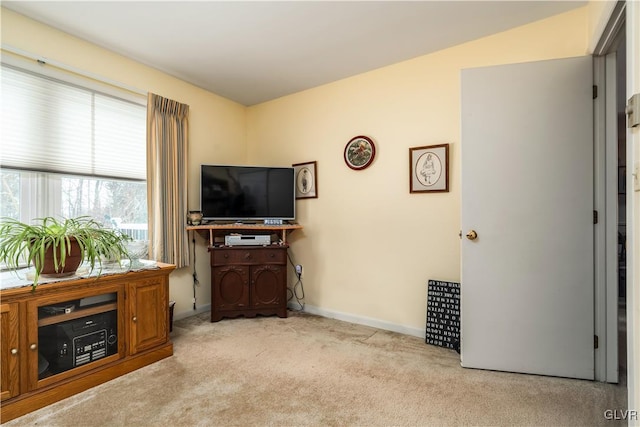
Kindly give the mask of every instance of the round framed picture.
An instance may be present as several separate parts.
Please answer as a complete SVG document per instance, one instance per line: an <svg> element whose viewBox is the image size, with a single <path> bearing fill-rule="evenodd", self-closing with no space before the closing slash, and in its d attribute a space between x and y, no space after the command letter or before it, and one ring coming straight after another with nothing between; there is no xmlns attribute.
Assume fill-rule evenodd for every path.
<svg viewBox="0 0 640 427"><path fill-rule="evenodd" d="M349 141L346 146L344 152L344 159L348 167L355 170L361 170L366 168L373 162L375 155L375 146L372 140L365 136L356 136Z"/></svg>

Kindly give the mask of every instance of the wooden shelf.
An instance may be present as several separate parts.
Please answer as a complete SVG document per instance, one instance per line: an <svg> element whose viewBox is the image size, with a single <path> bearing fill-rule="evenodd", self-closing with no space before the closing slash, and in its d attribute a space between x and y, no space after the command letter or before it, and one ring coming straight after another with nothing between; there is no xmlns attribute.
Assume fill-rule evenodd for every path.
<svg viewBox="0 0 640 427"><path fill-rule="evenodd" d="M274 233L280 236L283 244L286 244L286 240L287 232L291 232L304 228L298 224L269 225L259 224L227 223L223 224L209 224L193 226L187 226L186 229L196 231L202 234L206 239L208 234L209 246L214 246L214 239L216 235L223 235L235 232L250 232L256 234L269 234Z"/></svg>
<svg viewBox="0 0 640 427"><path fill-rule="evenodd" d="M38 324L39 327L76 319L117 309L117 302L113 302L115 303L105 304L88 308L75 310L69 313L53 315L39 319Z"/></svg>

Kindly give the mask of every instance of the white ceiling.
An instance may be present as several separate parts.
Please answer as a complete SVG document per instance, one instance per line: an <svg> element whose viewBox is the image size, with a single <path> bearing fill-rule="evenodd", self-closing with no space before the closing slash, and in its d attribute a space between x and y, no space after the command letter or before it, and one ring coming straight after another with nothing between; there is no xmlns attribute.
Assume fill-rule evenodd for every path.
<svg viewBox="0 0 640 427"><path fill-rule="evenodd" d="M2 1L2 6L150 66L244 105L252 105L402 61L583 6L587 1L537 1L192 1L109 1Z"/></svg>

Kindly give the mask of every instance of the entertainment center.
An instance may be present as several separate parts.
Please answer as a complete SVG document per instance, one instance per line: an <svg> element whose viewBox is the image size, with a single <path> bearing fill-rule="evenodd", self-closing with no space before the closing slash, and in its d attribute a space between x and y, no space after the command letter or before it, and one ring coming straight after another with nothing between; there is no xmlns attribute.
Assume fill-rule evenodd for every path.
<svg viewBox="0 0 640 427"><path fill-rule="evenodd" d="M172 355L174 348L169 338L168 277L175 266L157 263L156 267L137 271L66 280L53 283L41 284L33 292L30 285L2 290L2 300L0 304L1 335L0 339L1 397L0 422L5 422Z"/></svg>
<svg viewBox="0 0 640 427"><path fill-rule="evenodd" d="M188 226L187 231L196 231L208 241L211 271L211 323L226 317L268 315L287 316L287 233L302 228L299 224L287 222L295 219L295 171L293 167L261 166L203 165L201 169L200 192L201 218L205 223Z"/></svg>
<svg viewBox="0 0 640 427"><path fill-rule="evenodd" d="M208 249L210 253L211 277L211 321L215 322L227 317L266 315L276 315L280 317L287 317L287 256L288 245L286 243L287 232L303 229L301 225L295 224L271 225L230 223L232 224L210 224L186 227L200 233L208 242ZM244 245L226 245L227 237L233 235L268 236L271 243L258 246Z"/></svg>

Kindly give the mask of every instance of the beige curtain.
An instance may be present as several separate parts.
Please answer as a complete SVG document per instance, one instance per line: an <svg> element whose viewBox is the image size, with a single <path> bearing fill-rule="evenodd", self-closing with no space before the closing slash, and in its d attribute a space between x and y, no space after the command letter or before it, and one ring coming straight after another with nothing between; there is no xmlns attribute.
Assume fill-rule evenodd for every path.
<svg viewBox="0 0 640 427"><path fill-rule="evenodd" d="M177 265L177 268L189 266L188 241L186 230L187 196L187 164L188 120L189 106L154 94L149 93L147 108L147 173L149 232L149 259Z"/></svg>

